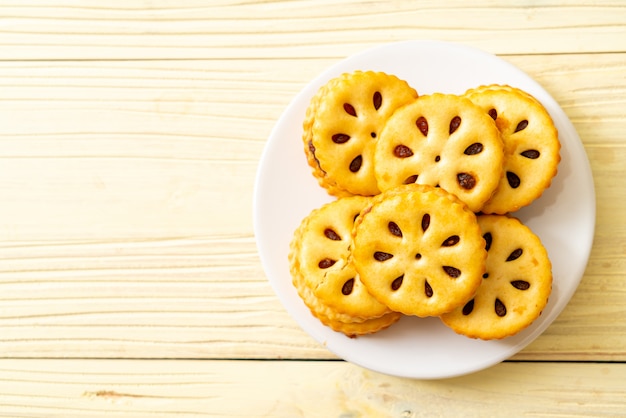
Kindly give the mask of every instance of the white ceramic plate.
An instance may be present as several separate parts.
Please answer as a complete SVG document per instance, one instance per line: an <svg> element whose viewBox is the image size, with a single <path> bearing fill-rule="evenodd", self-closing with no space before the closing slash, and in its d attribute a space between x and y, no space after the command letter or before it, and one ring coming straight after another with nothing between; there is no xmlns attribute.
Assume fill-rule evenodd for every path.
<svg viewBox="0 0 626 418"><path fill-rule="evenodd" d="M564 112L550 95L528 75L498 57L462 45L433 41L410 41L381 46L344 60L325 71L297 95L278 121L269 138L260 163L255 187L254 206L255 233L262 262L268 278L282 303L303 329L325 347L343 359L369 369L392 375L424 379L451 377L481 370L509 358L534 340L554 321L573 295L585 270L592 244L595 222L595 194L590 166L579 136ZM562 145L558 175L542 197L515 214L539 236L547 249L553 265L553 290L547 306L538 320L519 334L499 341L481 341L458 335L442 324L438 318L403 317L399 322L379 333L351 339L324 326L310 314L292 285L287 256L292 235L302 219L312 210L333 199L317 184L306 161L301 140L303 118L310 99L322 85L335 76L354 70L370 70L385 71L404 79L422 95L435 92L459 94L469 88L491 83L508 84L525 90L541 101L554 119Z"/></svg>

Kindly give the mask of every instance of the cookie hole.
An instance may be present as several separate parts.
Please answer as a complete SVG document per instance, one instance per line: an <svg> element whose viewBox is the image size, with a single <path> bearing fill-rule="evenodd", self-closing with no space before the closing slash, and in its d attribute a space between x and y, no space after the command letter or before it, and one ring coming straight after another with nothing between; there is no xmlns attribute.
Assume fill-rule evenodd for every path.
<svg viewBox="0 0 626 418"><path fill-rule="evenodd" d="M393 255L385 252L376 251L374 254L374 259L376 259L378 261L382 262L390 259L393 258Z"/></svg>
<svg viewBox="0 0 626 418"><path fill-rule="evenodd" d="M416 182L418 178L418 175L412 175L405 179L404 184L411 184Z"/></svg>
<svg viewBox="0 0 626 418"><path fill-rule="evenodd" d="M433 290L431 286L430 285L426 279L425 284L425 295L429 298L433 296Z"/></svg>
<svg viewBox="0 0 626 418"><path fill-rule="evenodd" d="M381 107L382 103L382 96L380 92L376 91L373 96L373 105L376 110L377 110Z"/></svg>
<svg viewBox="0 0 626 418"><path fill-rule="evenodd" d="M482 277L484 278L482 279L487 279L489 277L489 273L484 273Z"/></svg>
<svg viewBox="0 0 626 418"><path fill-rule="evenodd" d="M444 266L442 267L446 274L452 278L457 278L461 275L461 271L458 269L454 267L450 266Z"/></svg>
<svg viewBox="0 0 626 418"><path fill-rule="evenodd" d="M453 235L444 240L441 246L444 247L450 247L455 245L459 243L460 239L461 238L457 235Z"/></svg>
<svg viewBox="0 0 626 418"><path fill-rule="evenodd" d="M397 291L401 286L403 282L404 275L401 275L392 281L391 285L391 289L394 291Z"/></svg>
<svg viewBox="0 0 626 418"><path fill-rule="evenodd" d="M327 228L326 230L325 228L324 234L327 238L336 241L340 241L341 239L341 238L333 229L329 228Z"/></svg>
<svg viewBox="0 0 626 418"><path fill-rule="evenodd" d="M428 127L428 121L422 116L420 116L416 121L416 125L419 130L423 135L423 136L427 136L429 128Z"/></svg>
<svg viewBox="0 0 626 418"><path fill-rule="evenodd" d="M532 150L527 150L521 153L521 155L527 158L531 159L535 159L539 158L540 154L541 153L537 150L531 149Z"/></svg>
<svg viewBox="0 0 626 418"><path fill-rule="evenodd" d="M461 119L459 116L455 116L451 121L449 127L449 134L453 134L459 127L461 123Z"/></svg>
<svg viewBox="0 0 626 418"><path fill-rule="evenodd" d="M430 215L428 214L424 214L421 221L421 227L423 232L426 232L430 224Z"/></svg>
<svg viewBox="0 0 626 418"><path fill-rule="evenodd" d="M493 108L488 111L489 116L495 121L496 120L498 115L496 109Z"/></svg>
<svg viewBox="0 0 626 418"><path fill-rule="evenodd" d="M417 253L415 256L416 261L417 260L420 260L422 257L421 253Z"/></svg>
<svg viewBox="0 0 626 418"><path fill-rule="evenodd" d="M334 143L338 144L342 144L346 142L351 138L349 135L343 133L339 133L337 134L333 134L331 138Z"/></svg>
<svg viewBox="0 0 626 418"><path fill-rule="evenodd" d="M515 280L510 282L512 286L519 290L528 290L530 287L530 283L526 281L522 280Z"/></svg>
<svg viewBox="0 0 626 418"><path fill-rule="evenodd" d="M462 309L462 314L466 316L472 313L472 312L474 308L474 299L471 299L470 301L466 303Z"/></svg>
<svg viewBox="0 0 626 418"><path fill-rule="evenodd" d="M523 251L521 248L517 248L516 250L512 251L506 260L508 262L513 261L517 259L522 255Z"/></svg>
<svg viewBox="0 0 626 418"><path fill-rule="evenodd" d="M460 187L464 189L469 190L473 189L476 185L476 179L471 175L467 173L460 173L458 174L457 175L457 181Z"/></svg>
<svg viewBox="0 0 626 418"><path fill-rule="evenodd" d="M508 182L511 188L515 189L519 187L521 182L520 179L515 173L507 171L506 175L507 179Z"/></svg>
<svg viewBox="0 0 626 418"><path fill-rule="evenodd" d="M438 155L436 156L434 161L437 162L439 162L441 159L442 158Z"/></svg>
<svg viewBox="0 0 626 418"><path fill-rule="evenodd" d="M464 150L464 154L467 155L475 155L481 153L483 150L483 145L480 143L473 143Z"/></svg>
<svg viewBox="0 0 626 418"><path fill-rule="evenodd" d="M346 296L351 294L353 290L354 286L355 279L354 278L350 278L352 279L347 280L342 287L342 291L341 289L342 294Z"/></svg>
<svg viewBox="0 0 626 418"><path fill-rule="evenodd" d="M370 135L372 138L376 138L377 136L378 135L374 132L371 132Z"/></svg>
<svg viewBox="0 0 626 418"><path fill-rule="evenodd" d="M397 224L394 222L392 221L388 223L388 228L391 233L392 234L398 237L402 237L403 235L401 230Z"/></svg>
<svg viewBox="0 0 626 418"><path fill-rule="evenodd" d="M336 263L336 260L332 260L332 259L327 258L322 260L318 263L318 267L322 269L326 269L332 266Z"/></svg>
<svg viewBox="0 0 626 418"><path fill-rule="evenodd" d="M407 158L413 155L413 151L407 146L402 144L395 147L393 152L395 157L402 158Z"/></svg>
<svg viewBox="0 0 626 418"><path fill-rule="evenodd" d="M528 124L528 122L527 120L523 120L519 122L515 129L514 133L516 133L523 130L527 128Z"/></svg>
<svg viewBox="0 0 626 418"><path fill-rule="evenodd" d="M492 239L493 241L492 234L489 232L483 235L486 245L485 246L485 250L488 251L489 251L492 244Z"/></svg>
<svg viewBox="0 0 626 418"><path fill-rule="evenodd" d="M349 166L350 171L354 173L358 172L360 170L362 163L362 157L363 156L359 155L352 160Z"/></svg>
<svg viewBox="0 0 626 418"><path fill-rule="evenodd" d="M504 317L506 315L507 311L506 307L503 302L496 298L494 306L495 313L500 317Z"/></svg>
<svg viewBox="0 0 626 418"><path fill-rule="evenodd" d="M343 107L346 113L347 113L352 116L356 117L357 116L355 108L350 104L348 103L344 103Z"/></svg>

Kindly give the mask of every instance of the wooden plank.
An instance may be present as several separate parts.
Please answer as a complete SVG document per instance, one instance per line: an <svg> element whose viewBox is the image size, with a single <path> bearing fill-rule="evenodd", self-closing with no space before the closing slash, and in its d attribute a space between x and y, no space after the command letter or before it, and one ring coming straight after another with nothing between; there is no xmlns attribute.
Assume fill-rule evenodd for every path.
<svg viewBox="0 0 626 418"><path fill-rule="evenodd" d="M21 136L9 149L2 149L0 156L74 157L92 155L194 158L256 162L266 138L278 117L293 98L308 82L340 59L278 60L263 60L111 62L0 62L0 135ZM525 71L553 95L573 122L585 144L619 144L626 126L623 116L626 93L626 54L507 56L503 58ZM110 149L111 139L117 139L117 154ZM59 146L45 146L53 142Z"/></svg>
<svg viewBox="0 0 626 418"><path fill-rule="evenodd" d="M467 43L500 54L572 53L591 52L626 52L626 8L621 0L607 0L584 4L577 1L547 1L533 4L520 0L500 5L488 0L469 2L458 0L453 1L395 2L393 6L373 0L337 2L331 0L288 2L257 1L241 2L230 0L207 2L196 0L164 0L148 3L138 0L113 0L103 4L94 0L70 2L35 0L26 3L14 0L1 2L0 10L3 22L0 34L0 60L45 60L207 58L220 59L342 57L382 43L412 39L437 39Z"/></svg>
<svg viewBox="0 0 626 418"><path fill-rule="evenodd" d="M214 361L6 360L0 362L0 417L66 416L79 417L225 417L271 416L276 417L330 417L390 416L397 417L440 416L597 416L621 416L626 409L626 364L504 363L471 375L436 381L422 381L392 377L369 371L344 362Z"/></svg>
<svg viewBox="0 0 626 418"><path fill-rule="evenodd" d="M109 62L6 62L0 63L0 260L0 356L204 358L330 358L334 357L300 330L278 302L260 266L252 230L252 193L257 163L270 130L288 102L311 79L335 60L311 60L295 63L289 60ZM623 204L626 200L624 139L625 54L506 56L545 86L563 106L578 130L591 160L598 196L598 217L595 244L587 272L571 304L546 333L516 358L626 360L626 299L624 253L626 234Z"/></svg>

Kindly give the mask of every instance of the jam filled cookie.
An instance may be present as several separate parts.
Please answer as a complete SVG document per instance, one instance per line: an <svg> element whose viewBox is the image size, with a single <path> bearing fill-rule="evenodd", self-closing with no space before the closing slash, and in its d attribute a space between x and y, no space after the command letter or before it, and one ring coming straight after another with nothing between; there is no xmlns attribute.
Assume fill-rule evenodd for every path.
<svg viewBox="0 0 626 418"><path fill-rule="evenodd" d="M355 218L369 202L370 198L359 196L352 196L339 199L314 210L301 222L292 239L289 257L292 278L300 296L315 316L332 329L351 335L359 335L378 331L399 319L399 315L391 315L391 310L371 296L361 282L350 257L352 240L351 233Z"/></svg>
<svg viewBox="0 0 626 418"><path fill-rule="evenodd" d="M531 95L519 89L510 86L488 85L466 91L465 96L480 107L494 119L504 142L504 175L493 196L481 210L485 213L502 214L515 211L537 199L550 184L557 171L557 167L560 160L560 144L556 127L546 109Z"/></svg>
<svg viewBox="0 0 626 418"><path fill-rule="evenodd" d="M338 314L329 307L320 301L306 285L303 280L301 275L297 274L293 276L293 283L297 290L300 297L308 308L313 316L317 318L321 323L335 331L340 332L351 338L378 332L389 327L398 321L402 316L400 313L390 312L379 317L370 319L353 318L347 315Z"/></svg>
<svg viewBox="0 0 626 418"><path fill-rule="evenodd" d="M500 180L502 174L503 154L503 145L494 121L480 108L467 99L456 95L438 93L421 97L397 110L388 121L380 136L375 153L375 173L378 185L383 191L402 184L415 183L441 187L457 196L474 212L480 211L484 203L490 199Z"/></svg>
<svg viewBox="0 0 626 418"><path fill-rule="evenodd" d="M388 308L373 298L362 284L350 259L352 239L351 234L355 218L369 202L370 198L359 196L352 196L339 199L312 211L304 221L295 244L297 261L300 273L303 277L306 284L321 301L338 312L356 317L369 318L377 317L389 312Z"/></svg>
<svg viewBox="0 0 626 418"><path fill-rule="evenodd" d="M364 71L354 71L333 79L319 89L318 93L312 98L305 117L303 139L307 160L320 184L331 194L339 197L351 195L371 196L380 193L374 173L373 162L374 148L385 122L396 109L417 97L417 92L404 81L392 75L381 72Z"/></svg>
<svg viewBox="0 0 626 418"><path fill-rule="evenodd" d="M422 317L440 315L466 303L474 294L481 282L485 267L486 252L485 244L474 213L460 200L443 189L425 185L412 184L397 187L379 195L372 200L372 204L364 209L357 219L353 231L354 247L352 253L355 265L362 281L371 294L394 311Z"/></svg>
<svg viewBox="0 0 626 418"><path fill-rule="evenodd" d="M484 339L499 339L513 335L530 325L540 314L546 305L552 288L552 279L551 264L546 250L537 236L517 219L502 215L480 215L478 221L485 239L488 254L486 270L483 281L474 297L463 306L441 316L442 321L456 332L469 337Z"/></svg>

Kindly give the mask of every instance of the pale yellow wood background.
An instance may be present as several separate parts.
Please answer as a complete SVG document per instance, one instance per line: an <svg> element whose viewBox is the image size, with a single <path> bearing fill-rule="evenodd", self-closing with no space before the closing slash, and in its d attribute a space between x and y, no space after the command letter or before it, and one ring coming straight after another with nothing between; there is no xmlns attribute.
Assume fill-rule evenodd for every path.
<svg viewBox="0 0 626 418"><path fill-rule="evenodd" d="M626 3L622 1L583 2L407 1L173 1L14 1L0 1L0 358L0 416L144 416L366 416L385 411L390 416L453 415L493 416L504 410L527 415L618 415L626 413L626 206ZM579 289L563 313L543 335L509 362L463 378L433 382L410 381L371 373L339 361L304 333L285 311L270 288L257 255L252 224L252 194L257 165L269 132L291 99L317 74L345 57L376 45L408 39L438 39L460 42L495 53L530 74L556 98L578 130L590 160L596 186L598 219L591 259Z"/></svg>
<svg viewBox="0 0 626 418"><path fill-rule="evenodd" d="M595 416L616 417L624 415L624 392L626 388L626 364L573 363L504 363L469 376L433 381L410 380L378 374L344 362L283 362L249 361L181 361L73 360L74 366L68 370L66 361L52 360L0 361L0 392L3 396L2 416L91 417L127 416L135 418L172 417L182 418L243 416L250 417L386 417L413 418L425 416L462 417L559 416Z"/></svg>

